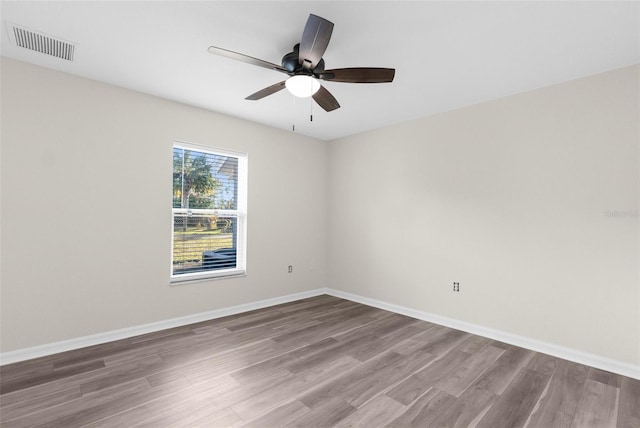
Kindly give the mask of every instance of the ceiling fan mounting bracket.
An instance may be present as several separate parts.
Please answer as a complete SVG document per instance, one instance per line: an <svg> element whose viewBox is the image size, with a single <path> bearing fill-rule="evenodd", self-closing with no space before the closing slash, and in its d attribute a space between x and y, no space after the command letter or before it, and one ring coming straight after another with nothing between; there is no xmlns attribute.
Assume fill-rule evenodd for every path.
<svg viewBox="0 0 640 428"><path fill-rule="evenodd" d="M304 66L310 63L310 61L306 59L300 62L299 55L299 49L300 45L299 43L294 46L292 51L283 56L281 63L282 67L287 70L289 75L308 75L316 77L324 71L325 62L321 57L316 66L312 69Z"/></svg>

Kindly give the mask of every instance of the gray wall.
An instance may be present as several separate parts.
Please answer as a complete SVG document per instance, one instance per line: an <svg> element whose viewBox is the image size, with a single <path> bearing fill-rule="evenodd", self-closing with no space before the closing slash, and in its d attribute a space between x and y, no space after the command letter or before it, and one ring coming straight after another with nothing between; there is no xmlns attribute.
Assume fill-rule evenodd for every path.
<svg viewBox="0 0 640 428"><path fill-rule="evenodd" d="M59 341L324 287L326 283L326 143L316 140L65 74L2 58L2 260L1 331L3 352ZM249 153L248 238L248 272L247 277L170 286L172 149L174 139ZM289 264L295 267L293 275L286 272Z"/></svg>
<svg viewBox="0 0 640 428"><path fill-rule="evenodd" d="M640 302L638 205L639 185L639 67L626 68L334 141L329 144L330 216L329 259L331 287L362 296L634 364L640 363ZM452 282L460 282L460 293L452 292Z"/></svg>

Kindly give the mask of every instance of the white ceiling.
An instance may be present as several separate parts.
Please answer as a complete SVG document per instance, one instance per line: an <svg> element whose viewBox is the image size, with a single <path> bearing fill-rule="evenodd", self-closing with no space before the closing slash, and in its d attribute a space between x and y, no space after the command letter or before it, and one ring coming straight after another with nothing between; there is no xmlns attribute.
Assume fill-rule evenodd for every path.
<svg viewBox="0 0 640 428"><path fill-rule="evenodd" d="M4 56L288 130L295 124L298 133L328 140L553 84L640 62L640 2L477 2L383 2L379 1L299 2L224 2L150 1L128 2L57 2L1 1L2 51ZM332 39L324 56L327 68L362 66L396 68L395 82L386 84L354 84L323 82L343 107L328 114L306 99L296 99L285 90L258 101L245 101L244 96L284 79L281 73L209 54L206 47L214 45L279 64L282 57L298 42L309 12L323 17L335 23ZM73 63L14 46L8 24L15 24L78 44Z"/></svg>

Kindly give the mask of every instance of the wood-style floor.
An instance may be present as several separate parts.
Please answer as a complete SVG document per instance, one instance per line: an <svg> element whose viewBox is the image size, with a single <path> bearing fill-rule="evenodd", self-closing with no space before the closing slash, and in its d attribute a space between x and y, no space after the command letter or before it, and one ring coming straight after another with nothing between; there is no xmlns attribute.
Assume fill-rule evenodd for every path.
<svg viewBox="0 0 640 428"><path fill-rule="evenodd" d="M442 427L640 427L640 381L613 374L463 332L329 296L321 296L264 309L1 367L0 423L2 427L121 427L244 426L267 427L285 426Z"/></svg>

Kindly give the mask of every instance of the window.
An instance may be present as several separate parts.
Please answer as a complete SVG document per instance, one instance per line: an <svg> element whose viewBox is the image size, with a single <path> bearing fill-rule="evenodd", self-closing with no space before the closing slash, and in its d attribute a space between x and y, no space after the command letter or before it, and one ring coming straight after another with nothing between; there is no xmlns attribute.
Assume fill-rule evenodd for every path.
<svg viewBox="0 0 640 428"><path fill-rule="evenodd" d="M246 211L247 155L180 143L175 143L173 149L172 257L171 278L173 283L207 278L240 275L245 274L246 234Z"/></svg>

